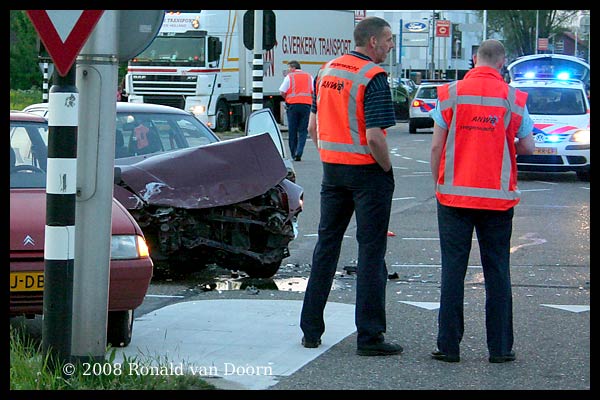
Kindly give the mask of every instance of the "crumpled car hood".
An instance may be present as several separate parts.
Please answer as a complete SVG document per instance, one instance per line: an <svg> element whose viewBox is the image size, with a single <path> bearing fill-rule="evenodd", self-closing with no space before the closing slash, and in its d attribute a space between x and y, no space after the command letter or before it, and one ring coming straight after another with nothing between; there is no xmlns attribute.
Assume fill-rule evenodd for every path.
<svg viewBox="0 0 600 400"><path fill-rule="evenodd" d="M119 160L115 160L115 165L121 169L121 181L149 204L159 206L170 206L188 209L198 209L229 205L247 200L262 194L286 178L287 170L279 153L268 133L223 141L199 147L190 148L156 155L128 165L120 165ZM128 209L141 208L144 204L123 187L115 185L114 196Z"/></svg>

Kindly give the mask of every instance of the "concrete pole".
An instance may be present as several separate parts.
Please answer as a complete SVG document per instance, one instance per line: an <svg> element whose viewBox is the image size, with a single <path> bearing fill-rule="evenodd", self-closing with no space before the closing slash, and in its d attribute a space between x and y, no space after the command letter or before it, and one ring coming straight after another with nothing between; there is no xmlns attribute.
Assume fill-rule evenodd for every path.
<svg viewBox="0 0 600 400"><path fill-rule="evenodd" d="M484 10L483 13L483 41L487 40L487 10Z"/></svg>
<svg viewBox="0 0 600 400"><path fill-rule="evenodd" d="M535 40L534 44L535 54L538 54L538 46L539 28L539 10L536 10L536 25L535 36Z"/></svg>
<svg viewBox="0 0 600 400"><path fill-rule="evenodd" d="M435 36L436 32L435 21L435 10L432 10L432 14L431 23L432 27L431 32L432 30L431 55L430 77L430 79L435 79Z"/></svg>
<svg viewBox="0 0 600 400"><path fill-rule="evenodd" d="M74 359L85 359L104 360L106 349L111 231L116 118L116 93L118 82L118 61L117 56L118 44L119 10L106 10L77 58L77 83L80 90L78 161L76 217L78 222L75 231L76 237L73 306L72 354Z"/></svg>

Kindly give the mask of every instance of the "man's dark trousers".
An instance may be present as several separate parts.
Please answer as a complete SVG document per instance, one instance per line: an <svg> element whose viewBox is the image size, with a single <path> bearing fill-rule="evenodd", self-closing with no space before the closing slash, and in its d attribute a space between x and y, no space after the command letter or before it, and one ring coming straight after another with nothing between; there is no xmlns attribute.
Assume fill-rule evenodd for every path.
<svg viewBox="0 0 600 400"><path fill-rule="evenodd" d="M388 227L394 186L393 171L384 172L378 164L362 165L348 165L323 163L323 178L321 190L321 214L318 232L318 240L313 253L313 262L302 309L300 325L306 339L310 341L318 341L325 330L324 310L337 267L344 235L354 211L356 219L356 238L358 243L357 287L355 316L358 335L357 339L358 345L381 342L386 328L385 297L387 274L385 259Z"/></svg>
<svg viewBox="0 0 600 400"><path fill-rule="evenodd" d="M295 103L297 104L287 104L288 134L288 140L292 158L298 157L302 157L308 133L308 127L310 111L310 104Z"/></svg>
<svg viewBox="0 0 600 400"><path fill-rule="evenodd" d="M485 314L488 352L493 356L507 355L513 348L513 322L510 268L510 245L514 208L505 211L483 210L443 206L438 200L437 209L442 266L440 310L438 316L439 329L437 341L438 349L446 354L459 355L459 345L464 332L464 284L472 242L473 230L477 233L485 284L486 297Z"/></svg>

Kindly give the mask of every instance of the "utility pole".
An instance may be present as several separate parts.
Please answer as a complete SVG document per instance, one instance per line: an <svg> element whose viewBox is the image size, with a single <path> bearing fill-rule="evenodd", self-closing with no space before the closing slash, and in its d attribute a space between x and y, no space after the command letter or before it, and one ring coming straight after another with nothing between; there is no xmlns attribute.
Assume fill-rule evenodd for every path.
<svg viewBox="0 0 600 400"><path fill-rule="evenodd" d="M487 40L487 10L484 10L483 13L483 41Z"/></svg>
<svg viewBox="0 0 600 400"><path fill-rule="evenodd" d="M535 50L535 54L538 54L538 46L539 28L539 10L536 10L536 28L535 33L536 31L535 38L534 46Z"/></svg>
<svg viewBox="0 0 600 400"><path fill-rule="evenodd" d="M432 10L432 14L431 23L432 27L431 32L432 30L431 47L431 58L430 75L430 79L435 79L435 25L435 10Z"/></svg>
<svg viewBox="0 0 600 400"><path fill-rule="evenodd" d="M253 61L253 82L252 105L252 111L263 109L263 78L264 74L263 67L263 10L254 10L254 38Z"/></svg>

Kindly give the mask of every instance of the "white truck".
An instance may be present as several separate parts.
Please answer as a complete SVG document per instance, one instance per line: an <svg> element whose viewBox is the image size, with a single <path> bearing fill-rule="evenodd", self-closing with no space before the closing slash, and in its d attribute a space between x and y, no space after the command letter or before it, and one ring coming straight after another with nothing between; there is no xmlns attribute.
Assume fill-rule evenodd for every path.
<svg viewBox="0 0 600 400"><path fill-rule="evenodd" d="M253 51L246 48L248 38L253 38L253 10L202 10L194 12L166 12L162 27L153 42L141 53L128 62L128 72L125 78L125 89L129 102L165 104L190 111L216 131L225 131L234 126L243 127L247 116L252 112L253 74ZM292 60L299 61L303 70L315 76L322 64L353 49L354 10L263 10L269 14L268 29L263 29L264 42L271 43L272 48L263 51L263 107L271 109L278 122L282 122L280 106L282 99L278 90L287 70L287 63Z"/></svg>

